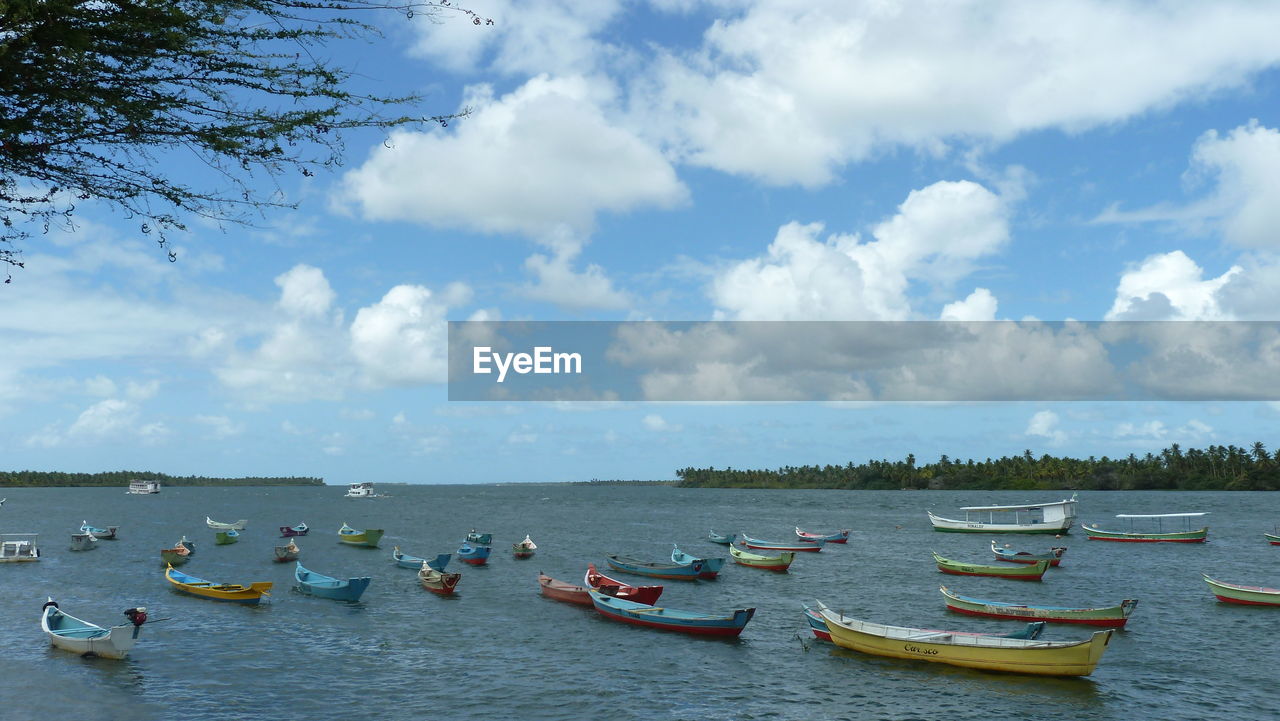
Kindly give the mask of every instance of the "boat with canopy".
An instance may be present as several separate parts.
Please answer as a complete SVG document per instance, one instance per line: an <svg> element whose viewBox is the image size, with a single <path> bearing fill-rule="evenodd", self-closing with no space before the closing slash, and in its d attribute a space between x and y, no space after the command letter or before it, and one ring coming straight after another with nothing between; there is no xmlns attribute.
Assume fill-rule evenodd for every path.
<svg viewBox="0 0 1280 721"><path fill-rule="evenodd" d="M1056 502L1037 504L980 506L960 507L966 513L963 520L942 517L927 511L933 529L940 532L977 533L1067 534L1077 518L1077 498L1074 493L1071 498Z"/></svg>
<svg viewBox="0 0 1280 721"><path fill-rule="evenodd" d="M1209 512L1192 512L1188 513L1154 514L1117 514L1116 518L1128 519L1130 531L1111 531L1100 529L1096 525L1082 524L1082 528L1089 540L1132 542L1156 542L1201 543L1207 541L1208 525L1192 530L1191 519L1205 516ZM1155 530L1142 532L1134 531L1136 519L1155 520ZM1183 530L1166 531L1166 526L1178 526L1180 520Z"/></svg>

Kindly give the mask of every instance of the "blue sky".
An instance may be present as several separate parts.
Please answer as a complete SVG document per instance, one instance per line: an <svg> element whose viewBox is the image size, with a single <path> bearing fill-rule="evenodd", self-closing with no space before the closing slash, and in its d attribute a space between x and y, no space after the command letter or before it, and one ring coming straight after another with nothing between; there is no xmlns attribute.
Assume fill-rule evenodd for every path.
<svg viewBox="0 0 1280 721"><path fill-rule="evenodd" d="M385 18L386 39L332 50L378 90L424 92L432 115L470 106L473 115L446 128L349 137L344 169L284 186L299 210L268 213L254 229L192 222L173 265L109 207L81 206L74 230L35 237L23 247L26 266L0 294L0 454L5 468L80 471L146 469L176 474L324 476L332 484L361 480L442 483L671 477L684 466L758 467L896 457L984 457L1023 452L1119 456L1181 445L1279 443L1280 405L1265 403L751 404L450 404L444 386L445 320L908 320L1063 319L1276 320L1280 301L1280 70L1280 7L1246 2L760 2L672 0L579 2L468 2L495 25L478 27L448 14L438 23Z"/></svg>

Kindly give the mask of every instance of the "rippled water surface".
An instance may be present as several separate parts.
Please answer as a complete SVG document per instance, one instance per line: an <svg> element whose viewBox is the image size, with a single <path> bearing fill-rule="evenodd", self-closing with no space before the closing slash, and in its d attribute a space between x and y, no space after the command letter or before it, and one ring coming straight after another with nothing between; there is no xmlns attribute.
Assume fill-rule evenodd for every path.
<svg viewBox="0 0 1280 721"><path fill-rule="evenodd" d="M991 564L987 536L933 533L924 511L952 512L961 505L1056 501L1061 494L916 492L761 491L565 485L383 486L381 500L347 500L340 488L167 488L157 496L127 496L122 489L3 489L0 532L40 532L45 558L37 564L0 564L0 719L308 719L353 716L370 719L859 719L1002 719L1275 718L1280 712L1274 668L1280 659L1280 610L1217 603L1199 577L1202 571L1234 582L1280 586L1280 547L1267 546L1261 535L1280 521L1280 495L1248 493L1088 493L1081 496L1081 520L1115 528L1112 514L1211 511L1208 544L1123 544L1088 541L1078 532L1059 541L1070 549L1041 584L938 574L929 553ZM1141 601L1127 629L1117 633L1095 674L1087 679L1041 679L865 656L813 641L799 610L801 602L817 598L849 614L885 623L989 631L1011 629L1016 623L947 613L937 587L942 581L961 593L995 600L1108 606L1130 597ZM612 623L585 609L538 596L537 571L577 583L587 564L613 552L664 560L674 542L690 553L724 556L726 549L703 540L710 529L789 541L797 524L812 530L854 529L849 544L799 556L787 575L728 565L716 582L666 582L665 605L709 612L754 605L758 614L737 641L700 639ZM38 626L44 597L53 595L69 613L103 624L123 621L122 609L145 604L154 619L127 661L82 658L49 647ZM185 534L199 545L185 572L227 582L275 581L273 601L255 609L174 594L163 577L158 552ZM494 533L494 554L487 568L464 567L457 598L441 598L419 589L414 573L389 560L393 544L418 557L453 551L470 528ZM344 604L292 592L292 566L270 563L278 527L304 521L314 530L298 541L307 567L334 576L371 575L374 581L359 604ZM82 522L120 526L120 539L83 553L68 552L69 534ZM336 530L343 524L387 529L380 550L339 545ZM250 520L238 544L216 547L204 517ZM513 560L508 548L529 533L540 549L530 560ZM1004 536L1001 540L1037 552L1054 542L1051 537ZM1051 624L1045 639L1084 639L1087 629Z"/></svg>

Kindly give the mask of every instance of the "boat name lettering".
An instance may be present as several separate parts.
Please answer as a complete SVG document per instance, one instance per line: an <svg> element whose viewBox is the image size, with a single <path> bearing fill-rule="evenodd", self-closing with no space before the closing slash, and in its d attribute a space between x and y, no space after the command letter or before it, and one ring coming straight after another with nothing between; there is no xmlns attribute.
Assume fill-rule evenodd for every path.
<svg viewBox="0 0 1280 721"><path fill-rule="evenodd" d="M532 353L508 353L494 352L492 348L487 346L475 346L473 350L473 374L491 374L496 366L498 383L503 383L509 370L521 374L581 374L582 358L580 353L554 352L552 346L535 346Z"/></svg>
<svg viewBox="0 0 1280 721"><path fill-rule="evenodd" d="M904 651L926 655L937 655L938 651L935 649L931 649L921 648L912 644L904 644Z"/></svg>

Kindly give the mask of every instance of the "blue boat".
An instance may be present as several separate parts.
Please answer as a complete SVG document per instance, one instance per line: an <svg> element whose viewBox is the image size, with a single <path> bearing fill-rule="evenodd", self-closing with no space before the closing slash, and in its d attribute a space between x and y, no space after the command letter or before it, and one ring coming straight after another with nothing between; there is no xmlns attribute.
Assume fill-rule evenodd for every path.
<svg viewBox="0 0 1280 721"><path fill-rule="evenodd" d="M612 555L605 558L611 568L622 572L651 577L678 580L696 580L703 571L703 561L698 559L689 564L682 564L666 562L647 562L627 556Z"/></svg>
<svg viewBox="0 0 1280 721"><path fill-rule="evenodd" d="M590 588L588 592L597 611L608 619L647 627L698 635L737 637L754 615L756 609L752 608L734 610L730 616L720 616L642 604L602 594Z"/></svg>
<svg viewBox="0 0 1280 721"><path fill-rule="evenodd" d="M451 558L451 554L439 554L435 559L431 560L405 554L401 552L398 546L394 546L392 555L393 559L399 566L415 570L421 570L424 562L432 569L443 572Z"/></svg>
<svg viewBox="0 0 1280 721"><path fill-rule="evenodd" d="M708 535L708 540L714 543L725 545L732 544L735 539L735 534L731 534L727 536L719 534L713 530L711 530Z"/></svg>
<svg viewBox="0 0 1280 721"><path fill-rule="evenodd" d="M81 532L91 534L96 538L100 540L116 540L118 527L116 526L109 526L105 529L89 526L86 521L82 521Z"/></svg>
<svg viewBox="0 0 1280 721"><path fill-rule="evenodd" d="M297 588L301 592L329 599L352 602L358 601L361 596L371 582L371 577L352 578L343 580L327 576L310 571L297 562L295 569L295 579L298 584Z"/></svg>
<svg viewBox="0 0 1280 721"><path fill-rule="evenodd" d="M695 562L701 562L702 568L698 575L699 578L706 579L715 579L726 561L726 558L697 558L681 551L676 544L673 544L673 549L671 557L672 562L681 565L691 565Z"/></svg>
<svg viewBox="0 0 1280 721"><path fill-rule="evenodd" d="M492 533L478 533L473 529L465 536L465 541L472 544L485 545L492 545Z"/></svg>
<svg viewBox="0 0 1280 721"><path fill-rule="evenodd" d="M769 541L752 538L742 533L742 543L749 548L782 551L805 552L820 552L827 541L821 540L804 541L798 539L795 543Z"/></svg>
<svg viewBox="0 0 1280 721"><path fill-rule="evenodd" d="M458 559L463 562L472 565L478 566L486 564L491 550L491 546L481 545L474 545L468 542L464 542L460 547L457 552Z"/></svg>

